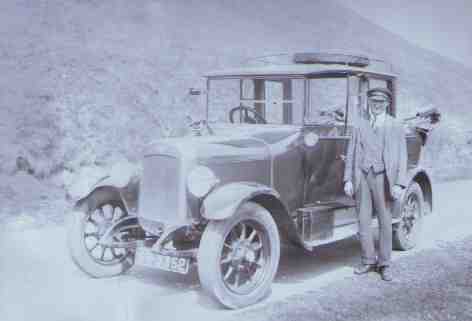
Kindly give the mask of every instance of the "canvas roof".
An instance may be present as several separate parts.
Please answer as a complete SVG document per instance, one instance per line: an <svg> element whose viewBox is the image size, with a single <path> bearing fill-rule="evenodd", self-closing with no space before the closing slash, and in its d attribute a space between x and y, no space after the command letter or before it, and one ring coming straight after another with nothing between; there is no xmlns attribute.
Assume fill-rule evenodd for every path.
<svg viewBox="0 0 472 321"><path fill-rule="evenodd" d="M307 78L330 74L347 75L358 74L362 73L374 75L384 76L392 78L396 77L396 75L381 69L377 69L371 66L363 68L339 64L286 64L282 65L269 65L234 68L206 72L205 77L214 78L228 78L251 77L276 77L280 76L301 77L307 77Z"/></svg>

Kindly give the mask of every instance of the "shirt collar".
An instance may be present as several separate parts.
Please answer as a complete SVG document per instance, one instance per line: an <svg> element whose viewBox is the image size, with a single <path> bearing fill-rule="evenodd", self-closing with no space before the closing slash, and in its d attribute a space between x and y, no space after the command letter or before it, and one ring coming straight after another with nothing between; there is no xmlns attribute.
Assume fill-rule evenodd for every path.
<svg viewBox="0 0 472 321"><path fill-rule="evenodd" d="M386 113L383 113L375 118L375 124L372 122L374 122L374 118L373 115L370 122L371 126L380 127L384 125L386 117Z"/></svg>

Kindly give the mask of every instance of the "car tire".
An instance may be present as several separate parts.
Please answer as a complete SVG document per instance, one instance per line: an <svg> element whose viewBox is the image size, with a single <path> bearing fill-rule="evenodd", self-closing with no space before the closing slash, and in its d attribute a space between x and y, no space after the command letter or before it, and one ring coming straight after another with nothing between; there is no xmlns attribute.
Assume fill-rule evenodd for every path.
<svg viewBox="0 0 472 321"><path fill-rule="evenodd" d="M124 205L121 200L115 198L102 192L90 196L88 211L76 211L69 215L67 227L69 252L76 265L83 271L89 275L96 278L110 277L124 273L134 265L135 249L131 249L104 247L98 243L99 237L104 234L105 227L104 224L108 221L113 221L128 215ZM104 213L103 221L99 219ZM107 215L112 219L106 220Z"/></svg>
<svg viewBox="0 0 472 321"><path fill-rule="evenodd" d="M228 308L236 309L251 305L261 300L269 294L272 282L277 270L280 256L280 240L277 226L268 210L254 202L247 202L242 205L232 217L221 220L210 221L205 229L201 239L198 255L198 272L201 283L204 290Z"/></svg>
<svg viewBox="0 0 472 321"><path fill-rule="evenodd" d="M417 245L419 237L421 233L421 228L425 209L426 211L426 204L425 204L422 190L418 183L413 182L408 187L402 200L400 211L400 222L394 225L393 234L393 248L396 250L404 251L412 249Z"/></svg>

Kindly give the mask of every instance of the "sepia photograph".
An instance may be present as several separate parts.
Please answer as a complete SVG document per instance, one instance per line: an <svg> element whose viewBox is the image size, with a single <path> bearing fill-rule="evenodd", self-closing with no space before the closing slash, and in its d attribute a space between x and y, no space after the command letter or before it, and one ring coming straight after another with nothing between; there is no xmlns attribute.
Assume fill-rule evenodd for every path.
<svg viewBox="0 0 472 321"><path fill-rule="evenodd" d="M472 321L472 216L469 191L472 187L472 4L471 0L399 0L394 2L363 0L1 0L0 13L0 321L182 321Z"/></svg>

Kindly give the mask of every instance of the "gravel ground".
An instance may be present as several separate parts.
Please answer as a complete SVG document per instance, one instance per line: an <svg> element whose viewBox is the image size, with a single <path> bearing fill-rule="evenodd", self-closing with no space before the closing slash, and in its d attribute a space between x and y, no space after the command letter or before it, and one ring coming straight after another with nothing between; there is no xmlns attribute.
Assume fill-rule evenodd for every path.
<svg viewBox="0 0 472 321"><path fill-rule="evenodd" d="M465 321L472 321L472 238L468 238L462 241L445 243L438 249L421 251L414 255L395 260L393 268L395 276L394 282L384 282L376 272L361 276L353 276L330 285L304 294L290 297L284 301L265 306L261 309L256 309L238 314L233 320L289 320L346 321L350 320L381 321L417 321L421 320L440 321L450 320Z"/></svg>
<svg viewBox="0 0 472 321"><path fill-rule="evenodd" d="M65 211L52 203L44 209L42 204L53 198L46 190L38 189L42 185L26 176L17 175L14 179L22 185L4 197L5 205L20 209L22 214L16 215L2 207L0 215L0 275L6 276L0 279L0 321L47 320L51 321L78 320L84 321L105 320L147 321L164 320L200 320L211 321L234 320L396 320L400 321L419 320L442 321L449 320L472 321L472 238L469 193L472 181L456 181L435 185L435 201L434 214L425 220L420 244L416 249L406 252L395 252L393 256L396 279L391 283L382 282L376 273L358 277L353 276L352 268L359 260L359 242L353 238L318 247L314 255L307 255L294 248L284 247L278 273L273 285L271 295L263 302L239 311L225 309L202 291L195 268L187 275L172 274L161 271L136 267L125 275L116 278L94 279L86 275L75 266L69 256L66 244L67 231L62 224ZM22 206L14 207L16 201ZM40 211L33 210L39 205Z"/></svg>

